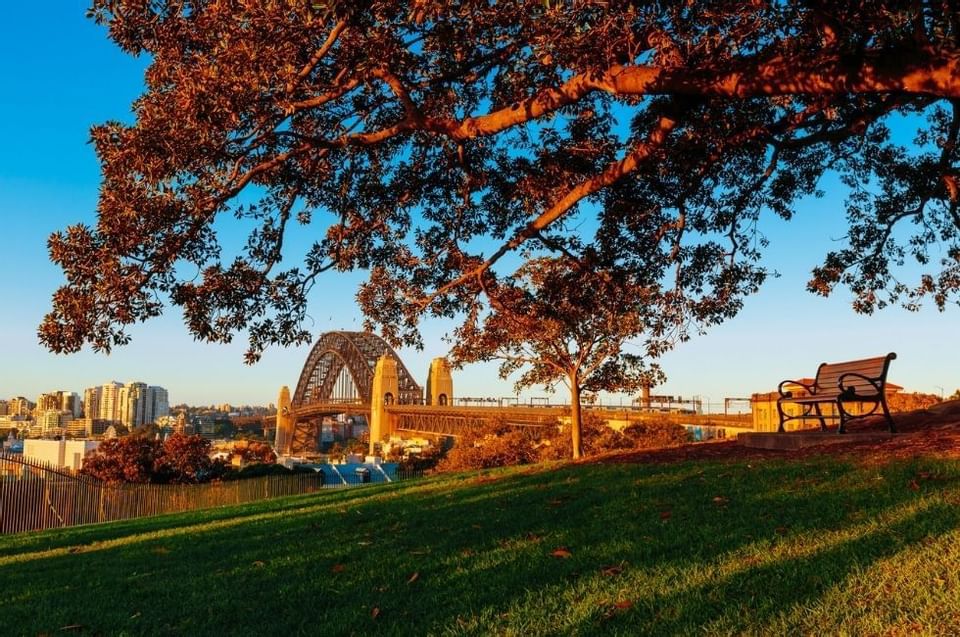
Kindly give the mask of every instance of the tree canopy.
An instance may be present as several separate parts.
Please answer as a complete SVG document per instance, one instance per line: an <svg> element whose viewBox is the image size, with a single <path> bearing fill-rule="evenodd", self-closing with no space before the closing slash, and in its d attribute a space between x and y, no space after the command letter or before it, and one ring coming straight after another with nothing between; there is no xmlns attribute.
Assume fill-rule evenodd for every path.
<svg viewBox="0 0 960 637"><path fill-rule="evenodd" d="M960 228L957 136L960 129L960 16L954 1L815 0L776 2L624 2L371 0L235 3L204 0L93 0L90 14L127 53L149 57L145 92L134 104L135 121L103 123L91 131L104 173L96 226L76 225L50 237L50 252L67 277L40 329L41 340L53 351L69 352L88 344L105 351L128 340L127 326L159 314L168 302L183 309L188 329L198 338L223 342L248 329L251 361L269 344L304 342L308 294L326 271L367 270L358 298L367 319L393 341L417 342L416 321L426 313L447 317L476 309L483 287L512 275L518 261L550 254L607 270L637 271L652 258L668 260L663 283L696 307L730 315L767 274L758 260L765 243L756 226L761 212L790 219L796 199L815 193L825 171L838 173L848 189L846 244L826 255L809 282L810 290L827 295L839 284L853 290L856 310L867 312L895 301L914 307L928 296L940 307L956 302L960 279ZM245 246L222 246L216 231L231 217L251 231ZM926 273L918 280L901 280L898 269L908 258L921 262ZM889 133L893 120L915 131L913 143L901 144ZM314 238L305 254L290 254L290 232Z"/></svg>
<svg viewBox="0 0 960 637"><path fill-rule="evenodd" d="M570 262L564 258L536 258L521 266L517 273L491 288L483 288L493 310L481 317L471 315L453 335L451 357L456 364L490 360L501 360L500 375L504 379L521 370L516 382L517 391L540 383L550 388L561 381L570 391L572 457L582 456L581 405L583 392L637 392L643 385L652 386L662 379L659 367L646 364L672 345L684 316L693 314L705 321L717 319L683 303L680 296L661 288L662 270L649 266L624 277L624 272L598 269L584 262ZM626 342L642 338L645 343L635 352L625 351Z"/></svg>

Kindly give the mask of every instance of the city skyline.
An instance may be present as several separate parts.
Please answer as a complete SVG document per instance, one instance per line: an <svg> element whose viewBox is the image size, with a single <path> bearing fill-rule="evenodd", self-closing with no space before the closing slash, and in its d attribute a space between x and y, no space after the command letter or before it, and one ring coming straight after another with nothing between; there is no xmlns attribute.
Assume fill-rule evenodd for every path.
<svg viewBox="0 0 960 637"><path fill-rule="evenodd" d="M281 385L294 386L310 346L268 349L260 364L243 366L243 336L226 346L194 342L176 311L131 330L132 342L107 356L86 351L70 356L51 355L37 343L36 329L49 306L49 297L63 276L48 260L45 245L49 233L77 222L94 224L100 171L88 139L89 126L110 119L128 119L130 103L141 93L144 61L126 56L107 40L103 30L84 17L85 3L68 2L68 9L50 16L35 15L25 6L13 6L11 19L25 26L0 45L9 59L25 60L11 71L10 81L24 90L7 93L0 105L5 136L14 149L0 160L0 208L6 227L5 265L0 270L0 285L15 302L0 319L0 348L7 363L0 372L0 395L33 397L53 387L75 387L106 378L150 376L162 382L179 401L189 404L267 404L275 401ZM952 336L958 310L954 307L942 314L928 306L916 314L892 307L871 316L856 315L850 307L850 294L841 288L829 300L813 296L804 289L810 270L846 231L842 216L844 189L830 177L821 184L825 197L799 201L792 222L766 218L762 229L772 243L763 263L783 276L768 281L736 317L666 354L660 361L669 379L656 393L687 396L698 395L712 403L770 390L783 378L812 374L819 362L898 352L890 377L909 391L951 394L960 384L951 362L960 356L960 346ZM362 272L324 276L311 297L309 330L316 336L333 329L360 330L362 321L353 299ZM456 326L451 322L429 320L423 324L424 350L401 349L398 354L422 386L431 359L447 352L442 336ZM512 383L496 379L496 366L488 363L453 372L457 396L513 396ZM42 69L56 63L64 65L56 101L43 98L50 93ZM223 224L223 238L240 246L245 228ZM295 262L311 238L299 235L288 246ZM41 28L49 35L43 45L27 35ZM19 124L32 118L45 122L37 131ZM909 121L901 121L898 135L911 135ZM540 388L531 388L524 395L542 395Z"/></svg>

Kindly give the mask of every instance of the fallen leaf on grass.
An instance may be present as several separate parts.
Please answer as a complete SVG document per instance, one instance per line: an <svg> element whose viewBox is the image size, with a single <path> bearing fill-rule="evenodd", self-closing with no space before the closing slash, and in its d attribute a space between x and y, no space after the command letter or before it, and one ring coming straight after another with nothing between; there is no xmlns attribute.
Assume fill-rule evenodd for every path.
<svg viewBox="0 0 960 637"><path fill-rule="evenodd" d="M775 528L775 533L779 535L784 535L788 532L789 528L785 526L780 526Z"/></svg>
<svg viewBox="0 0 960 637"><path fill-rule="evenodd" d="M419 572L414 572L408 579L406 583L408 584L408 585L413 583L418 580L419 576Z"/></svg>
<svg viewBox="0 0 960 637"><path fill-rule="evenodd" d="M259 568L265 566L265 562L264 562L260 560L257 560L253 562L252 561L252 565Z"/></svg>
<svg viewBox="0 0 960 637"><path fill-rule="evenodd" d="M622 600L615 603L614 607L621 610L629 609L633 606L633 602L629 600Z"/></svg>
<svg viewBox="0 0 960 637"><path fill-rule="evenodd" d="M721 496L717 495L719 496L715 496L712 500L715 504L720 505L724 505L728 503L728 498Z"/></svg>
<svg viewBox="0 0 960 637"><path fill-rule="evenodd" d="M551 552L550 555L557 558L566 559L572 557L572 553L564 547L559 547Z"/></svg>
<svg viewBox="0 0 960 637"><path fill-rule="evenodd" d="M70 625L62 626L59 630L63 632L70 631L79 630L83 628L83 625L79 624L72 624Z"/></svg>
<svg viewBox="0 0 960 637"><path fill-rule="evenodd" d="M672 512L668 510L664 510L659 513L659 516L661 520L667 520L671 518L672 516Z"/></svg>
<svg viewBox="0 0 960 637"><path fill-rule="evenodd" d="M153 553L159 555L167 554L171 551L167 548L162 546L157 546L159 547L155 547L150 551Z"/></svg>
<svg viewBox="0 0 960 637"><path fill-rule="evenodd" d="M381 613L379 607L374 607L371 611L371 615L372 619L376 620L379 616Z"/></svg>
<svg viewBox="0 0 960 637"><path fill-rule="evenodd" d="M336 564L332 566L331 571L334 573L340 573L344 571L345 571L345 565L341 564Z"/></svg>
<svg viewBox="0 0 960 637"><path fill-rule="evenodd" d="M543 539L543 536L531 532L526 535L526 539L531 542L538 543Z"/></svg>
<svg viewBox="0 0 960 637"><path fill-rule="evenodd" d="M620 575L624 570L622 566L618 565L612 565L608 566L601 567L601 574L610 577Z"/></svg>
<svg viewBox="0 0 960 637"><path fill-rule="evenodd" d="M564 504L564 500L562 499L553 499L548 501L548 505L555 507L560 506Z"/></svg>
<svg viewBox="0 0 960 637"><path fill-rule="evenodd" d="M909 484L909 488L914 491L918 491L920 487L919 483L914 479L912 480L911 480Z"/></svg>
<svg viewBox="0 0 960 637"><path fill-rule="evenodd" d="M130 619L135 619L141 616L141 611L140 613L139 611L134 614L130 616Z"/></svg>

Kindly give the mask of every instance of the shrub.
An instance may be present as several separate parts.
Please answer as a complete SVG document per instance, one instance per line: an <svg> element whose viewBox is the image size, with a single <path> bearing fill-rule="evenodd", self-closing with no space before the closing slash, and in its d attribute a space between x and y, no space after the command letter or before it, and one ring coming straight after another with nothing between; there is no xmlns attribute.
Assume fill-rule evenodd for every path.
<svg viewBox="0 0 960 637"><path fill-rule="evenodd" d="M164 484L171 483L193 483L206 482L221 477L225 470L224 463L210 459L210 442L200 436L175 433L162 443L157 439L134 435L105 440L97 449L85 458L81 473L111 483L127 482Z"/></svg>
<svg viewBox="0 0 960 637"><path fill-rule="evenodd" d="M654 420L645 420L632 423L623 430L623 435L631 440L631 446L635 448L651 448L677 446L691 441L690 433L683 426L673 422L666 418L661 418Z"/></svg>
<svg viewBox="0 0 960 637"><path fill-rule="evenodd" d="M533 439L523 430L506 425L499 421L495 421L460 438L455 445L435 467L438 472L478 469L527 464L537 461L538 457Z"/></svg>

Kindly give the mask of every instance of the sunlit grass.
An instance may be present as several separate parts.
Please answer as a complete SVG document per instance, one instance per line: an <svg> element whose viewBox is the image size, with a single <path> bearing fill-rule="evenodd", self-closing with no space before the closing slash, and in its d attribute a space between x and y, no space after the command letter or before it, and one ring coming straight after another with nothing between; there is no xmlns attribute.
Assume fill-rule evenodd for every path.
<svg viewBox="0 0 960 637"><path fill-rule="evenodd" d="M710 463L651 466L635 465L567 466L461 475L390 486L295 497L240 507L39 534L0 538L0 592L4 600L4 633L51 634L67 626L75 634L369 634L665 634L674 633L946 632L960 623L960 463L928 460L864 468L828 458L800 462Z"/></svg>

